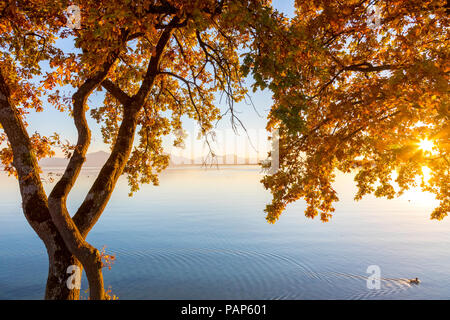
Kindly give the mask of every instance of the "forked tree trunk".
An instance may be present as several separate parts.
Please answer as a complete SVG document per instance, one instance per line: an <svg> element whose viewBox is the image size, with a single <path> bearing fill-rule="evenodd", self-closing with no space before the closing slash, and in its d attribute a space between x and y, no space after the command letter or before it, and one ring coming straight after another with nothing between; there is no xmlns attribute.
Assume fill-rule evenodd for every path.
<svg viewBox="0 0 450 320"><path fill-rule="evenodd" d="M90 134L85 117L85 102L91 91L102 82L117 56L104 64L104 70L85 82L73 96L75 122L79 135L76 149L61 179L47 198L39 174L39 168L30 138L16 108L11 104L9 91L0 69L0 122L7 136L13 152L13 165L17 172L22 199L23 210L27 220L46 246L49 259L49 271L45 297L49 299L78 299L80 290L68 288L67 279L71 276L67 272L69 267L73 265L84 267L89 282L91 299L105 299L102 271L102 264L100 252L85 241L87 234L99 218L109 199L119 177L122 173L131 152L139 113L145 103L158 71L159 61L172 32L172 27L179 22L179 18L175 16L169 24L169 28L164 30L156 46L155 54L151 58L142 84L137 94L131 98L113 84L106 81L105 86L113 91L112 93L124 106L124 117L110 157L100 173L82 205L72 219L66 207L66 199L81 169L90 140Z"/></svg>

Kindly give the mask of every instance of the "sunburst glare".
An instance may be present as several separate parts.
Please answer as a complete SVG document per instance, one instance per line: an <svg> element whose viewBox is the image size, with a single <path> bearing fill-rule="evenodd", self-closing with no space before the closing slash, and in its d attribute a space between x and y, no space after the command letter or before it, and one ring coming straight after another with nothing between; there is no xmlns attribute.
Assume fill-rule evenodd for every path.
<svg viewBox="0 0 450 320"><path fill-rule="evenodd" d="M420 149L425 152L432 153L434 148L434 142L428 139L422 139L418 144Z"/></svg>

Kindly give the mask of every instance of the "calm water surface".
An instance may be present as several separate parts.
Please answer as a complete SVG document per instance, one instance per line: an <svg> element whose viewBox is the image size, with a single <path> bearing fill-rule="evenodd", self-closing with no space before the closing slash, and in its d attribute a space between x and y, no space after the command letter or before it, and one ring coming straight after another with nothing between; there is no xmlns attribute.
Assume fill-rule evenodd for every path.
<svg viewBox="0 0 450 320"><path fill-rule="evenodd" d="M290 206L278 223L271 225L266 222L263 210L270 197L259 182L261 176L257 167L243 166L203 170L194 168L170 169L162 174L159 187L145 186L132 198L127 197L128 187L125 178L120 181L105 212L88 237L89 241L98 248L106 247L106 253L116 255L116 261L111 270L104 270L105 283L121 299L450 299L450 218L439 222L428 219L434 203L431 197L413 192L397 200L384 200L369 198L359 202L352 201L354 190L351 177L339 177L336 185L341 199L336 208L334 218L328 223L307 219L303 215L304 203L300 201ZM44 246L27 223L21 210L17 182L0 173L0 299L39 299L43 297L47 272L47 259ZM75 211L95 177L96 170L85 170L69 199L69 210ZM367 268L370 264L381 267L381 290L367 290ZM423 282L419 285L411 285L403 279L419 277ZM88 287L84 278L82 288Z"/></svg>

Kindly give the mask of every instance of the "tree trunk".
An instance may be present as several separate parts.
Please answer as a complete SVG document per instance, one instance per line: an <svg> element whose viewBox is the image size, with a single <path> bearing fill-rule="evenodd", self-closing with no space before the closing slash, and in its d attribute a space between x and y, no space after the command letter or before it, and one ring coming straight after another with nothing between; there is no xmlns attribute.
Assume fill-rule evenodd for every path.
<svg viewBox="0 0 450 320"><path fill-rule="evenodd" d="M73 265L79 267L82 271L82 267L80 263L69 251L66 247L61 237L60 242L47 249L49 261L49 268L47 281L45 295L45 300L79 300L80 289L74 289L70 290L67 284L67 281L70 276L67 272L69 266Z"/></svg>
<svg viewBox="0 0 450 320"><path fill-rule="evenodd" d="M51 218L48 206L48 202L39 174L37 162L30 140L23 123L19 117L17 110L11 105L10 100L9 88L7 87L0 69L0 92L4 98L0 100L0 123L8 137L14 155L13 160L13 166L15 167L19 184L22 201L23 211L28 222L42 240L46 246L49 259L49 271L45 297L48 299L74 299L79 297L79 290L69 290L66 282L69 276L67 272L68 267L72 265L79 265L67 247Z"/></svg>

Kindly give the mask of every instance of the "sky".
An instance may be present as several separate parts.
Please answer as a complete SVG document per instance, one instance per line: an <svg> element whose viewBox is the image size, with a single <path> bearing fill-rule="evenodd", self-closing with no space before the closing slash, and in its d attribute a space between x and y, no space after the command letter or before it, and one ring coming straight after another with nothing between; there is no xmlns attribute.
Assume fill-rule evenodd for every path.
<svg viewBox="0 0 450 320"><path fill-rule="evenodd" d="M59 112L55 108L44 101L44 111L37 113L33 111L26 117L29 124L28 131L30 135L35 132L39 132L41 135L50 136L54 133L58 133L63 141L67 139L71 143L75 143L77 139L76 129L73 123L73 119L67 116L66 112ZM254 132L259 132L263 131L266 125L267 115L272 103L271 93L267 90L263 92L259 91L253 93L250 88L249 94L254 105L254 107L247 102L241 102L235 105L236 113L247 129ZM101 125L91 118L88 111L88 123L92 132L92 140L88 153L100 151L109 151L109 146L103 143L100 129ZM273 0L273 7L289 17L294 17L294 0ZM96 108L102 105L103 99L103 93L95 92L89 97L88 104L90 108ZM225 117L218 123L217 132L225 135L231 128L230 118ZM193 136L195 134L196 126L194 121L188 119L184 124L185 130ZM66 51L76 51L70 39L66 39L61 42L61 47ZM227 107L225 103L217 101L217 106L225 111ZM166 138L164 143L167 149L171 149L170 142L171 138ZM247 139L245 132L241 129L238 139ZM61 93L68 93L69 89L60 88ZM60 151L56 150L56 156L63 156ZM251 83L251 79L247 79L246 84L248 87ZM256 145L257 141L252 140L251 144Z"/></svg>

